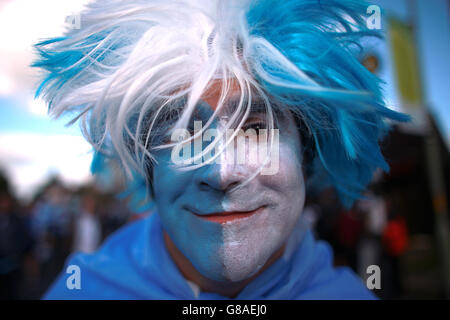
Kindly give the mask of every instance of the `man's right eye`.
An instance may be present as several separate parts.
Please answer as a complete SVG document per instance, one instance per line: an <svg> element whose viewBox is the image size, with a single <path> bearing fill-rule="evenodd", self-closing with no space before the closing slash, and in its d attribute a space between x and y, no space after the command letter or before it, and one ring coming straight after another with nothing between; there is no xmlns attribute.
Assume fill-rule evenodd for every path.
<svg viewBox="0 0 450 320"><path fill-rule="evenodd" d="M249 129L254 129L258 135L261 129L267 129L267 126L265 122L261 121L260 121L258 122L257 122L246 124L241 128L245 131Z"/></svg>

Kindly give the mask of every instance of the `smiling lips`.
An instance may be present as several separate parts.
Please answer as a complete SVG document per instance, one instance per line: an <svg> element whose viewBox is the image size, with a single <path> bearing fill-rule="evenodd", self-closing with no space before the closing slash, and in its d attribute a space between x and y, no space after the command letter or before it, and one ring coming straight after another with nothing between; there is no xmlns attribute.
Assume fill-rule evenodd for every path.
<svg viewBox="0 0 450 320"><path fill-rule="evenodd" d="M209 221L222 224L225 223L249 217L260 212L265 208L261 207L257 209L252 211L240 212L228 212L216 213L205 215L194 214L196 215L196 216Z"/></svg>

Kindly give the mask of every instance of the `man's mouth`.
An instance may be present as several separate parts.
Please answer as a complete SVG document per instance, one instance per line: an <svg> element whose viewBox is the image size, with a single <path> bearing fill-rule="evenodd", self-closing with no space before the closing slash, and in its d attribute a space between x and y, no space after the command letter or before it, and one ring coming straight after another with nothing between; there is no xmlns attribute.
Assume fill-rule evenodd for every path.
<svg viewBox="0 0 450 320"><path fill-rule="evenodd" d="M244 211L222 212L202 215L194 213L194 215L195 215L200 218L211 222L223 224L228 222L235 221L246 218L259 213L262 212L265 207L266 206L263 206L251 211Z"/></svg>

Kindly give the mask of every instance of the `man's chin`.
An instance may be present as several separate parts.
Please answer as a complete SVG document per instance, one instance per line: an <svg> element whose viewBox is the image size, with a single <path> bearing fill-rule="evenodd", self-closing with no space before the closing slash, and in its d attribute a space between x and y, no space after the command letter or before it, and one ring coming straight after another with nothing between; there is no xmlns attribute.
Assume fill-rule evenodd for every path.
<svg viewBox="0 0 450 320"><path fill-rule="evenodd" d="M249 279L259 271L259 269L254 269L253 272L242 274L244 273L238 272L233 272L229 270L223 270L219 272L215 273L209 272L208 271L204 272L200 272L203 276L213 281L220 283L224 285L229 284L238 284L244 282Z"/></svg>
<svg viewBox="0 0 450 320"><path fill-rule="evenodd" d="M216 262L217 267L214 271L211 267L204 267L196 268L203 276L211 280L222 283L239 283L248 280L255 275L261 270L265 263L247 265L244 260L239 263L235 263L230 266L225 264L225 261L221 260Z"/></svg>

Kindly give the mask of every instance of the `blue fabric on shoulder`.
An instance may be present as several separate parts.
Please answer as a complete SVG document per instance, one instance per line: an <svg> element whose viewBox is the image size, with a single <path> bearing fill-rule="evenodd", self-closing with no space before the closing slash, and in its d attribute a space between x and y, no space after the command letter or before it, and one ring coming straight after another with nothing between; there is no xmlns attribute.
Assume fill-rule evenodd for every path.
<svg viewBox="0 0 450 320"><path fill-rule="evenodd" d="M197 295L182 275L170 257L164 244L162 226L158 214L156 213L148 217L129 224L110 236L94 254L75 253L68 258L65 268L44 296L44 299L209 299L215 300L228 298L213 293L201 292ZM311 232L307 229L292 254L286 254L252 281L235 299L377 299L349 268L333 268L332 263L332 251L327 243L315 240ZM68 289L67 280L72 275L64 272L70 264L79 266L81 273L81 289Z"/></svg>

